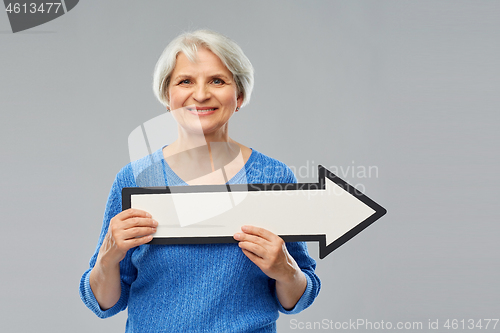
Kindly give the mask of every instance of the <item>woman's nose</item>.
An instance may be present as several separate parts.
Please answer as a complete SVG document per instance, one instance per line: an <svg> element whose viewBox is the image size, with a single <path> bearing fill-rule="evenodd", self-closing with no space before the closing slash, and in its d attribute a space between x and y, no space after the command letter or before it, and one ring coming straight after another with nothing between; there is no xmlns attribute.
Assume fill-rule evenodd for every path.
<svg viewBox="0 0 500 333"><path fill-rule="evenodd" d="M204 85L200 85L196 87L193 93L193 98L198 102L202 102L210 98L210 93L208 87L207 87Z"/></svg>

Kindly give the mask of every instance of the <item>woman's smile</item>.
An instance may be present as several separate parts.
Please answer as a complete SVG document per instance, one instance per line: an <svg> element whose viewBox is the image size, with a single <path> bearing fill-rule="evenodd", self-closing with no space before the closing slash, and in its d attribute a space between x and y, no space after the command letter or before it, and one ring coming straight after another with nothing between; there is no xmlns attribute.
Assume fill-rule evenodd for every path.
<svg viewBox="0 0 500 333"><path fill-rule="evenodd" d="M188 107L187 110L192 114L199 116L205 116L210 115L216 112L217 108L209 107L198 107L192 108Z"/></svg>

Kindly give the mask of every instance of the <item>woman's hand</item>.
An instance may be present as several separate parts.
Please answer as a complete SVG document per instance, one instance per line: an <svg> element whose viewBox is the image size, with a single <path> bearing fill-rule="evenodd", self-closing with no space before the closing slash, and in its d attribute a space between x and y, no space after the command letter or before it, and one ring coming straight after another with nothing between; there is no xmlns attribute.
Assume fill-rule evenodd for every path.
<svg viewBox="0 0 500 333"><path fill-rule="evenodd" d="M152 234L156 232L157 222L153 220L150 214L144 211L136 209L128 209L121 212L111 219L107 234L99 251L96 263L90 274L89 279L90 285L93 293L100 306L103 310L108 309L115 305L120 298L121 292L120 270L119 263L125 256L128 250L132 248L149 242L152 238Z"/></svg>
<svg viewBox="0 0 500 333"><path fill-rule="evenodd" d="M110 220L109 228L99 252L98 259L105 260L110 264L118 264L124 257L129 249L142 245L152 240L152 234L155 234L158 222L153 219L150 214L142 210L130 208L118 214Z"/></svg>
<svg viewBox="0 0 500 333"><path fill-rule="evenodd" d="M233 238L239 241L239 246L247 257L254 263L269 277L276 280L276 289L278 298L280 302L285 309L289 309L293 308L302 295L307 286L307 279L294 259L288 252L285 243L282 238L267 230L262 228L251 226L242 226L242 233L236 233Z"/></svg>

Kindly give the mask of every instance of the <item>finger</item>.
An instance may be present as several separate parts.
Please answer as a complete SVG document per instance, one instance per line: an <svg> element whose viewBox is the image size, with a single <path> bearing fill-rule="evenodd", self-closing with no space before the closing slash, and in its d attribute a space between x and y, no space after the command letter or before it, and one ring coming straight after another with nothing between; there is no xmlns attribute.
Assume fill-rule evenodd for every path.
<svg viewBox="0 0 500 333"><path fill-rule="evenodd" d="M133 217L123 221L123 228L126 229L134 228L139 227L157 227L159 223L155 220L151 218L147 218Z"/></svg>
<svg viewBox="0 0 500 333"><path fill-rule="evenodd" d="M151 218L151 214L143 210L131 208L117 214L116 216L123 220L124 220L135 217L150 218Z"/></svg>
<svg viewBox="0 0 500 333"><path fill-rule="evenodd" d="M252 252L245 249L242 249L242 252L255 264L259 267L260 267L260 265L263 260L263 259L253 253Z"/></svg>
<svg viewBox="0 0 500 333"><path fill-rule="evenodd" d="M123 231L122 238L123 240L127 240L135 238L138 238L154 234L157 230L156 228L148 227L134 227L136 228L131 228Z"/></svg>
<svg viewBox="0 0 500 333"><path fill-rule="evenodd" d="M146 236L140 237L138 238L128 239L124 241L124 245L129 249L142 245L143 245L149 242L153 239L153 236L152 235L148 235Z"/></svg>
<svg viewBox="0 0 500 333"><path fill-rule="evenodd" d="M253 234L239 233L235 233L233 236L234 239L241 242L245 242L245 241L253 243L258 244L264 247L269 245L269 241L259 236L251 235Z"/></svg>
<svg viewBox="0 0 500 333"><path fill-rule="evenodd" d="M265 258L267 252L265 248L260 245L254 243L248 242L241 242L237 245L242 249L248 251L259 257L263 259Z"/></svg>
<svg viewBox="0 0 500 333"><path fill-rule="evenodd" d="M245 225L240 229L245 233L255 235L265 239L271 242L275 240L278 236L271 232L263 228L258 227L254 226Z"/></svg>

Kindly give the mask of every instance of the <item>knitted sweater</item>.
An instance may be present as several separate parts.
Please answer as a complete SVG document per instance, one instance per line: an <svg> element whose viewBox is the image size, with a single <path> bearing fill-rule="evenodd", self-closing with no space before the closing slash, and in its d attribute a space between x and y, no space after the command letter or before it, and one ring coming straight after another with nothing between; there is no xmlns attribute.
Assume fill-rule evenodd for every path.
<svg viewBox="0 0 500 333"><path fill-rule="evenodd" d="M120 263L121 285L121 297L111 309L102 310L95 298L89 284L89 275L96 262L99 249L108 230L110 219L122 210L121 191L123 187L179 185L187 185L170 168L163 158L162 149L155 153L125 166L117 175L111 189L105 211L103 225L95 252L90 261L90 268L83 274L80 284L80 297L88 308L101 318L112 316L128 307L128 317L125 332L276 332L276 321L280 313L295 314L310 306L319 292L320 280L314 272L316 263L308 254L306 244L302 242L286 243L287 248L307 277L307 288L293 309L285 310L276 297L275 281L266 276L260 269L245 256L237 244L161 245L143 245L129 250L126 256ZM252 149L252 153L245 165L228 183L295 183L296 179L291 170L282 163Z"/></svg>

